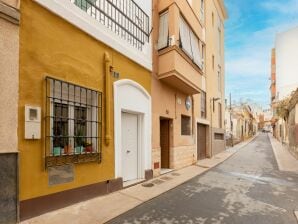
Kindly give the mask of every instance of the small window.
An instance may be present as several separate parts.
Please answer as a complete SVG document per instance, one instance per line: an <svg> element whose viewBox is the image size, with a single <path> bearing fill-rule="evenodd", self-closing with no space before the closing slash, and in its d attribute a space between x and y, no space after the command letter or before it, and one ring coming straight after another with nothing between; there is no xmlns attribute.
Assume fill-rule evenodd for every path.
<svg viewBox="0 0 298 224"><path fill-rule="evenodd" d="M168 18L168 12L164 12L166 13L161 14L159 20L159 31L158 46L158 50L168 47L169 41L169 35Z"/></svg>
<svg viewBox="0 0 298 224"><path fill-rule="evenodd" d="M214 28L214 13L212 11L212 25Z"/></svg>
<svg viewBox="0 0 298 224"><path fill-rule="evenodd" d="M201 94L201 118L206 118L206 114L207 116L206 111L206 92L202 91Z"/></svg>
<svg viewBox="0 0 298 224"><path fill-rule="evenodd" d="M221 92L222 83L220 82L222 82L221 77L221 68L222 67L218 66L218 91Z"/></svg>
<svg viewBox="0 0 298 224"><path fill-rule="evenodd" d="M181 118L181 135L191 135L191 118L188 116L182 115Z"/></svg>
<svg viewBox="0 0 298 224"><path fill-rule="evenodd" d="M212 57L212 67L214 71L215 63L215 58L213 54Z"/></svg>
<svg viewBox="0 0 298 224"><path fill-rule="evenodd" d="M217 140L224 140L224 134L220 133L214 133L214 139Z"/></svg>

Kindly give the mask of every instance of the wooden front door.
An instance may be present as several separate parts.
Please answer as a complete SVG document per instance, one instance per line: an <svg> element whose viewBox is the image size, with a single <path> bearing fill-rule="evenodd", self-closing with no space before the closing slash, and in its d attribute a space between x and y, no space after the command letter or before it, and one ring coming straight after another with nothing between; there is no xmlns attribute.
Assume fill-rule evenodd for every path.
<svg viewBox="0 0 298 224"><path fill-rule="evenodd" d="M197 124L197 158L198 160L205 159L206 157L207 146L206 141L206 133L207 129L205 125L199 124Z"/></svg>
<svg viewBox="0 0 298 224"><path fill-rule="evenodd" d="M170 166L169 151L170 153L170 121L166 119L162 119L161 121L160 119L160 138L161 156L161 168L169 168Z"/></svg>

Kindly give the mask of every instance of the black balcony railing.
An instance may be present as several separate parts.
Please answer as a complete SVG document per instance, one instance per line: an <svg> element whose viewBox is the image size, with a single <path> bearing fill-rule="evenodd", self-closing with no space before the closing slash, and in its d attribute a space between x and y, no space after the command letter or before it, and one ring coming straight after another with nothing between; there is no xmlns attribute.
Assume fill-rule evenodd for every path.
<svg viewBox="0 0 298 224"><path fill-rule="evenodd" d="M121 37L123 39L124 39L133 46L140 50L142 50L145 43L149 41L149 16L132 0L69 0L74 4L80 8L92 17Z"/></svg>

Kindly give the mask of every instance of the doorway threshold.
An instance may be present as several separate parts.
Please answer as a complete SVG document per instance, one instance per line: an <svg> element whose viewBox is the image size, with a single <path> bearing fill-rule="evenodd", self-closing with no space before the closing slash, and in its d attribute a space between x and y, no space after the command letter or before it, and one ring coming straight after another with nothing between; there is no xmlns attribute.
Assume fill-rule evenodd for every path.
<svg viewBox="0 0 298 224"><path fill-rule="evenodd" d="M162 168L160 171L161 176L162 175L173 171L173 169Z"/></svg>
<svg viewBox="0 0 298 224"><path fill-rule="evenodd" d="M125 188L130 187L145 181L145 179L134 179L136 180L132 180L123 182L123 188Z"/></svg>

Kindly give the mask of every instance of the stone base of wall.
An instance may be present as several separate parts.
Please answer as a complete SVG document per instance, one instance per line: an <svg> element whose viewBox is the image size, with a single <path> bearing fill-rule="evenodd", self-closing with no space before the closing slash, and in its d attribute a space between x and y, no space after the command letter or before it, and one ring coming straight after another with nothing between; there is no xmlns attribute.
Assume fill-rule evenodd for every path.
<svg viewBox="0 0 298 224"><path fill-rule="evenodd" d="M93 198L98 196L117 191L123 188L123 182L122 178L116 178L118 179L109 180L102 182L86 186L52 194L31 199L25 200L20 202L20 217L21 221L40 215L44 213L59 209L73 204Z"/></svg>
<svg viewBox="0 0 298 224"><path fill-rule="evenodd" d="M12 224L17 223L18 219L18 153L0 153L0 224Z"/></svg>
<svg viewBox="0 0 298 224"><path fill-rule="evenodd" d="M184 167L189 166L193 164L197 161L197 150L195 145L190 145L192 146L184 146L172 147L170 150L170 168L173 169L179 169Z"/></svg>

